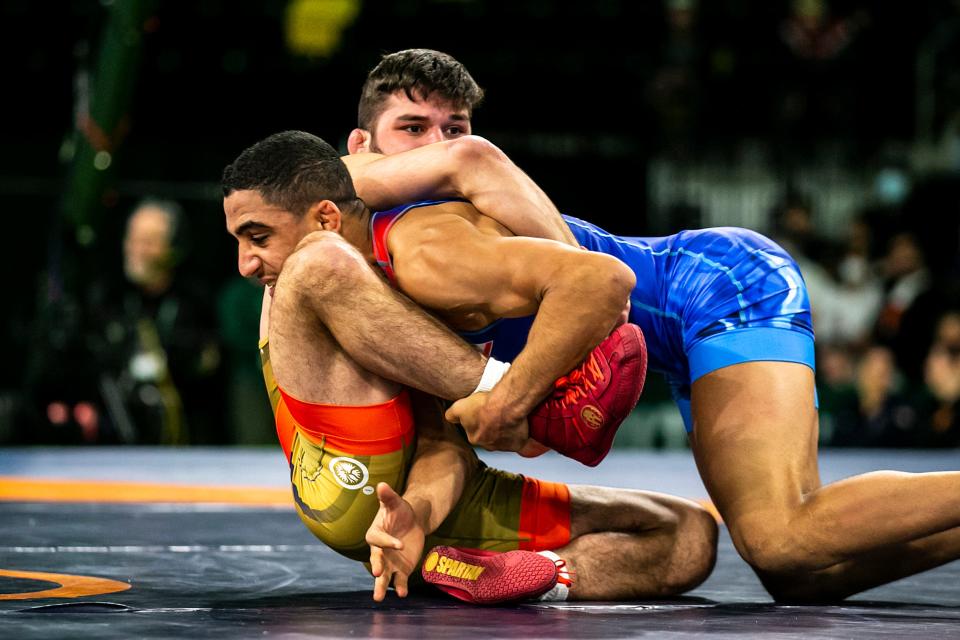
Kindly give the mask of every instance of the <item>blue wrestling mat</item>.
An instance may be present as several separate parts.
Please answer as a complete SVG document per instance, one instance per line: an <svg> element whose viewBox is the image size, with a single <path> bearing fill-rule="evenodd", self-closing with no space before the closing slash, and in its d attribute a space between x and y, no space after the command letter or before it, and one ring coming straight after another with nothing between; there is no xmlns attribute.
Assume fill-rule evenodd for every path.
<svg viewBox="0 0 960 640"><path fill-rule="evenodd" d="M960 637L960 562L866 592L835 606L782 606L773 603L723 531L717 568L707 582L684 598L645 602L526 604L489 610L461 604L440 595L417 595L376 604L369 598L372 581L361 566L330 551L309 534L290 506L283 458L278 449L0 449L0 636L13 639L221 637L546 638L695 637L738 638L754 634L786 639L851 638ZM510 455L483 455L492 465L552 480L651 489L699 499L706 497L688 452L628 452L615 450L599 468L588 469L551 454L529 461ZM910 471L960 469L960 452L828 451L820 455L824 482L882 467Z"/></svg>

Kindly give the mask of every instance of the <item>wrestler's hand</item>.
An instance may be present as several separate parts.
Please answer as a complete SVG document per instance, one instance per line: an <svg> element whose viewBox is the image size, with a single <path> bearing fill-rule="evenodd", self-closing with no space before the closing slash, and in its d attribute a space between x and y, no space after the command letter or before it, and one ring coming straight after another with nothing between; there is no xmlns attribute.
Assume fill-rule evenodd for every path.
<svg viewBox="0 0 960 640"><path fill-rule="evenodd" d="M386 483L380 482L377 486L377 495L380 502L380 508L366 534L366 541L371 547L370 561L372 574L375 578L373 599L378 602L383 600L392 581L397 595L402 598L408 596L408 580L411 573L417 569L423 550L425 538L424 529L417 519L412 507Z"/></svg>
<svg viewBox="0 0 960 640"><path fill-rule="evenodd" d="M488 402L490 393L485 392L477 392L452 404L445 413L446 420L463 427L470 442L489 450L535 452L537 443L529 439L529 429L525 418L518 420L504 417L503 412L498 412Z"/></svg>

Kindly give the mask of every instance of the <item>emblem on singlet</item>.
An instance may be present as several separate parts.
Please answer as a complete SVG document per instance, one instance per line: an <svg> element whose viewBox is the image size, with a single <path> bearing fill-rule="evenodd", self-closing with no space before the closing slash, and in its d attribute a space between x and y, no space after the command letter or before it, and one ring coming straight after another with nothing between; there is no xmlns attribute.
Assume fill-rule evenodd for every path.
<svg viewBox="0 0 960 640"><path fill-rule="evenodd" d="M354 459L347 457L336 457L331 460L328 465L335 481L345 489L356 490L360 489L366 485L369 478L369 472L366 466Z"/></svg>

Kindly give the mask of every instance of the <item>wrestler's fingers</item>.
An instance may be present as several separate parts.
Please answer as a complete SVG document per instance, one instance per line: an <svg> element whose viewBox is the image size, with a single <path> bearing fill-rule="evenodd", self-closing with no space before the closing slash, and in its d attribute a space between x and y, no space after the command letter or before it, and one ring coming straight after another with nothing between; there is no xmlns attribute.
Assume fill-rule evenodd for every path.
<svg viewBox="0 0 960 640"><path fill-rule="evenodd" d="M445 419L452 424L460 424L461 414L465 404L465 398L454 402L445 412Z"/></svg>
<svg viewBox="0 0 960 640"><path fill-rule="evenodd" d="M408 594L408 577L406 574L397 572L394 576L394 587L395 591L400 598L405 598Z"/></svg>
<svg viewBox="0 0 960 640"><path fill-rule="evenodd" d="M549 448L532 439L528 439L524 445L518 451L519 455L530 458L539 456L550 450Z"/></svg>
<svg viewBox="0 0 960 640"><path fill-rule="evenodd" d="M378 578L382 575L384 570L383 551L381 548L371 546L370 560L371 572L374 577Z"/></svg>
<svg viewBox="0 0 960 640"><path fill-rule="evenodd" d="M373 598L375 601L380 602L384 600L386 595L389 584L389 575L381 575L375 579Z"/></svg>
<svg viewBox="0 0 960 640"><path fill-rule="evenodd" d="M382 563L382 554L384 549L391 549L402 550L404 545L401 540L389 534L377 527L372 527L368 531L365 537L367 544L371 546L371 562L373 559L375 550L380 553Z"/></svg>
<svg viewBox="0 0 960 640"><path fill-rule="evenodd" d="M386 482L379 482L376 488L378 498L383 507L390 510L397 509L402 503L402 499Z"/></svg>

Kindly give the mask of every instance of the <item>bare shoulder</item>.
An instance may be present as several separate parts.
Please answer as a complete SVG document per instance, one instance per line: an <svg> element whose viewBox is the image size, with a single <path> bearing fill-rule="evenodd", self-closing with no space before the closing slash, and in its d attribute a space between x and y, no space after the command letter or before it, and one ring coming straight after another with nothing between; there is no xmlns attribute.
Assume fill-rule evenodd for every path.
<svg viewBox="0 0 960 640"><path fill-rule="evenodd" d="M348 274L367 267L362 255L339 234L329 231L315 231L304 237L284 263L278 281L278 286L290 282L306 284L329 282L330 277Z"/></svg>
<svg viewBox="0 0 960 640"><path fill-rule="evenodd" d="M512 235L508 229L491 218L483 214L467 201L448 201L411 210L397 222L388 239L392 253L411 247L421 248L431 245L446 245L463 241L475 242L486 236L504 237Z"/></svg>

